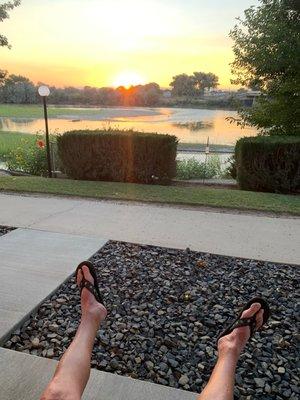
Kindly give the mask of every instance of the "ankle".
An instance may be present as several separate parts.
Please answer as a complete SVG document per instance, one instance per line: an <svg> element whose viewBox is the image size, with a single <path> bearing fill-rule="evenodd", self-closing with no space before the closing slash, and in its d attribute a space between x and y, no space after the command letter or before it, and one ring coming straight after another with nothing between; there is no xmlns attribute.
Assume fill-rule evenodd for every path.
<svg viewBox="0 0 300 400"><path fill-rule="evenodd" d="M235 335L224 337L219 340L218 345L218 351L219 357L230 357L230 358L238 360L239 357L243 348L239 342L236 338Z"/></svg>
<svg viewBox="0 0 300 400"><path fill-rule="evenodd" d="M233 361L237 362L240 356L241 352L236 346L226 345L228 346L218 346L218 357L221 359L225 359L223 358L230 359Z"/></svg>
<svg viewBox="0 0 300 400"><path fill-rule="evenodd" d="M98 326L99 328L100 323L102 319L101 316L101 312L98 311L100 310L90 308L82 311L81 322L87 323Z"/></svg>

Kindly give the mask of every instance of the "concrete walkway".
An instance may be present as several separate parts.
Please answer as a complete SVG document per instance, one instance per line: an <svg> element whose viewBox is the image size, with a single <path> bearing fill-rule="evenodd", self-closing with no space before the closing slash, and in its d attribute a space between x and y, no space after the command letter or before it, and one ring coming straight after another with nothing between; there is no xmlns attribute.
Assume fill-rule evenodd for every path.
<svg viewBox="0 0 300 400"><path fill-rule="evenodd" d="M0 291L0 344L10 330L21 321L68 277L74 271L77 264L81 261L88 258L105 244L105 240L65 234L39 231L39 230L18 229L0 237L0 258L1 262L0 271L1 280Z"/></svg>
<svg viewBox="0 0 300 400"><path fill-rule="evenodd" d="M51 378L56 365L55 361L26 354L0 348L0 382L1 392L0 396L1 400L35 400L39 399L45 387ZM175 389L151 383L124 377L108 373L92 370L90 379L84 394L83 400L184 400L196 400L197 395L190 392Z"/></svg>
<svg viewBox="0 0 300 400"><path fill-rule="evenodd" d="M300 218L279 218L261 215L249 214L239 214L232 212L201 211L195 209L103 201L95 201L50 197L9 195L0 194L0 224L31 228L48 231L108 238L118 240L179 248L189 247L195 250L220 254L278 262L300 264L300 248L299 244L300 230Z"/></svg>
<svg viewBox="0 0 300 400"><path fill-rule="evenodd" d="M165 207L127 203L69 199L52 197L8 195L0 194L0 224L21 227L0 238L0 270L1 276L0 297L0 341L73 272L76 264L83 259L88 258L106 242L103 238L179 248L189 247L196 250L221 254L296 264L300 262L300 248L298 242L300 235L300 218L276 218L259 215L246 215L227 212L223 213L176 207ZM0 348L0 374L1 400L33 400L38 398L52 375L56 365L55 361L37 357ZM93 370L83 399L88 400L197 400L195 394L141 381Z"/></svg>

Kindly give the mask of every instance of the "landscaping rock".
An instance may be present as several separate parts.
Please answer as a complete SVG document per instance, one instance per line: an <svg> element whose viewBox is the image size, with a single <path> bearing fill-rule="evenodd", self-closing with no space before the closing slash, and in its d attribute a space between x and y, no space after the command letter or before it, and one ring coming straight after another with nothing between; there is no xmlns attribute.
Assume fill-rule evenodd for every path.
<svg viewBox="0 0 300 400"><path fill-rule="evenodd" d="M297 330L297 317L296 304L300 301L297 289L299 274L297 267L216 255L185 250L166 249L157 247L116 242L110 242L92 257L97 273L108 314L107 319L98 331L92 357L92 368L98 369L188 390L199 392L208 380L216 360L216 340L218 335L250 298L263 295L270 304L272 315L269 323L260 333L256 333L243 352L238 365L235 398L243 400L264 399L299 399L299 381L297 365L299 358L299 334ZM59 359L73 338L80 320L80 302L79 291L73 277L59 288L55 294L41 304L36 313L9 337L4 347L44 357Z"/></svg>

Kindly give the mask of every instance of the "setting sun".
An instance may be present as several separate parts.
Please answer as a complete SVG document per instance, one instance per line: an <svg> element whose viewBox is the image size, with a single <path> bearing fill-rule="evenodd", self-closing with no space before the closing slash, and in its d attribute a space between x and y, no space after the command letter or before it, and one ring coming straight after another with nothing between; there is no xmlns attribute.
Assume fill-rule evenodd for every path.
<svg viewBox="0 0 300 400"><path fill-rule="evenodd" d="M129 88L130 86L141 85L145 84L147 82L146 81L142 76L135 72L129 71L124 71L117 76L113 82L113 86L116 87L124 86L125 88Z"/></svg>

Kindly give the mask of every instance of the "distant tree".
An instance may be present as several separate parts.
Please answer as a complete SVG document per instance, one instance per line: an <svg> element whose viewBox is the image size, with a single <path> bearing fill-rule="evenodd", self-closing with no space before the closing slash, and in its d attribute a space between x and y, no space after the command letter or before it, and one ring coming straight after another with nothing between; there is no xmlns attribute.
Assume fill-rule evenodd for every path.
<svg viewBox="0 0 300 400"><path fill-rule="evenodd" d="M21 1L19 0L13 0L15 1L11 1L5 2L6 3L0 5L0 22L4 21L5 19L9 18L9 11L13 10L13 9L21 4ZM0 34L0 47L6 47L11 48L11 47L6 36Z"/></svg>
<svg viewBox="0 0 300 400"><path fill-rule="evenodd" d="M192 77L186 74L180 74L175 76L174 75L172 82L171 81L170 85L172 88L172 95L175 96L194 96L195 92L194 87L194 81Z"/></svg>
<svg viewBox="0 0 300 400"><path fill-rule="evenodd" d="M199 94L203 94L205 89L209 89L217 87L219 84L219 80L218 76L212 73L198 72L194 72L193 77L194 83L194 87L198 95Z"/></svg>
<svg viewBox="0 0 300 400"><path fill-rule="evenodd" d="M1 70L0 68L0 89L1 87L1 86L5 84L6 76L7 78L8 72L5 70Z"/></svg>
<svg viewBox="0 0 300 400"><path fill-rule="evenodd" d="M144 106L154 106L158 104L160 100L161 95L161 91L160 86L156 83L148 83L150 84L143 85L139 90L141 98L141 105Z"/></svg>
<svg viewBox="0 0 300 400"><path fill-rule="evenodd" d="M28 78L21 76L14 75L10 75L5 78L5 80L0 89L0 98L1 102L8 103L35 103L37 98L36 92L36 88L32 82Z"/></svg>
<svg viewBox="0 0 300 400"><path fill-rule="evenodd" d="M262 96L257 100L252 108L247 110L241 110L239 124L256 126L264 134L300 134L300 0L260 0L260 5L245 10L244 19L238 19L238 23L230 33L230 37L234 40L233 50L235 58L232 64L232 71L236 77L232 83L261 90Z"/></svg>
<svg viewBox="0 0 300 400"><path fill-rule="evenodd" d="M157 83L152 82L148 84L133 86L129 88L121 87L115 89L110 87L99 88L86 86L83 89L74 87L57 88L54 86L50 86L50 93L49 102L53 104L78 104L114 106L122 105L131 106L154 106L159 104L162 95L160 87ZM36 103L40 101L37 95L37 87L46 83L40 81L36 86L26 77L15 75L8 75L7 71L0 70L0 103Z"/></svg>
<svg viewBox="0 0 300 400"><path fill-rule="evenodd" d="M103 87L98 90L99 102L99 104L110 106L118 105L121 103L118 103L119 97L119 95L115 89L108 87Z"/></svg>
<svg viewBox="0 0 300 400"><path fill-rule="evenodd" d="M172 88L172 96L180 96L193 97L198 96L203 94L205 89L209 89L212 88L217 87L218 83L218 76L212 73L198 72L194 72L194 75L181 74L173 77L173 81L169 84Z"/></svg>
<svg viewBox="0 0 300 400"><path fill-rule="evenodd" d="M92 87L88 86L85 86L83 89L83 94L82 92L83 99L82 103L85 104L89 104L96 105L98 101L98 92L97 88Z"/></svg>

